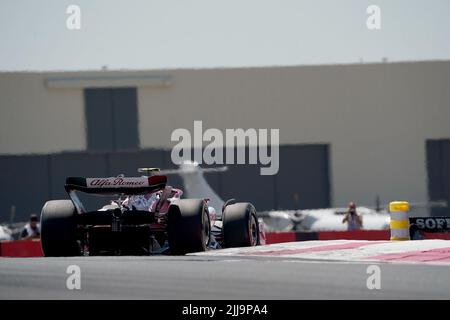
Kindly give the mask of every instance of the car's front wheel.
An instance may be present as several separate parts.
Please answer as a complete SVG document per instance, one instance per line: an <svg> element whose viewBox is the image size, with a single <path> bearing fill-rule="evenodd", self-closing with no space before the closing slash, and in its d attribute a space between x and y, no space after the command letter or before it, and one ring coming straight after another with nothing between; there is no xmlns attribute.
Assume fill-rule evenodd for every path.
<svg viewBox="0 0 450 320"><path fill-rule="evenodd" d="M223 223L224 246L228 248L233 247L244 247L255 246L260 244L259 226L255 207L250 203L237 203L233 204L229 204L224 208L222 217Z"/></svg>

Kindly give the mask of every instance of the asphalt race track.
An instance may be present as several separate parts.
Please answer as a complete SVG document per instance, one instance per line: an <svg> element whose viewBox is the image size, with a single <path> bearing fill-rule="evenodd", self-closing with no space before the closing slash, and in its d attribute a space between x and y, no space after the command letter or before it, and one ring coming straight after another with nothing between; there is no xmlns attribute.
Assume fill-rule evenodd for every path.
<svg viewBox="0 0 450 320"><path fill-rule="evenodd" d="M0 299L450 299L450 277L449 266L418 264L401 264L379 263L381 271L381 289L368 289L366 284L368 276L367 267L374 263L317 261L309 261L276 257L222 257L192 256L176 257L155 256L151 257L88 257L66 258L0 258ZM79 265L81 272L81 290L67 290L66 281L69 276L66 272L68 265Z"/></svg>

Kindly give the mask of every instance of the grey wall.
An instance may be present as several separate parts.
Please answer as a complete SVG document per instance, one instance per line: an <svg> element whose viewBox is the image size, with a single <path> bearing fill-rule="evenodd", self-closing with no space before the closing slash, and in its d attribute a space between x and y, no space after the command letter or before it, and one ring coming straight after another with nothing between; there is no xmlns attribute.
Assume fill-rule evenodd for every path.
<svg viewBox="0 0 450 320"><path fill-rule="evenodd" d="M446 200L450 206L450 139L435 139L426 141L427 164L428 174L428 188L430 200ZM431 214L436 216L441 215L450 215L450 208L432 208Z"/></svg>
<svg viewBox="0 0 450 320"><path fill-rule="evenodd" d="M2 156L0 159L0 175L2 182L0 185L0 222L9 221L11 207L13 204L16 208L16 217L15 221L20 221L26 219L27 215L33 212L38 213L39 208L41 208L45 200L50 198L51 192L51 182L49 179L49 156Z"/></svg>
<svg viewBox="0 0 450 320"><path fill-rule="evenodd" d="M46 200L68 198L63 188L66 176L113 176L122 173L128 176L134 176L138 167L152 166L166 169L175 168L170 159L170 150L156 149L148 149L137 151L105 152L71 152L46 155L0 156L0 168L3 182L0 186L0 221L9 221L10 206L16 206L16 215L14 221L25 221L31 213L39 213ZM218 173L206 173L205 178L224 200L231 198L254 203L258 210L267 210L277 208L288 209L330 207L330 185L328 167L329 145L280 145L280 171L275 176L260 176L260 165L229 165L229 171ZM94 209L109 199L103 198L81 196L87 207ZM181 178L175 175L169 175L169 184L183 188Z"/></svg>

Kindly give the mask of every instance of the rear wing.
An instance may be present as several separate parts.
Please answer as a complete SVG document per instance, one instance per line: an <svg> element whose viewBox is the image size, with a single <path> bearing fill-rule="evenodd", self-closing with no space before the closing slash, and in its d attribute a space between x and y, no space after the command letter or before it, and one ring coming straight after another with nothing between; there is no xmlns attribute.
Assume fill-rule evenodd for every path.
<svg viewBox="0 0 450 320"><path fill-rule="evenodd" d="M120 176L116 177L99 177L95 178L71 177L66 178L65 190L69 193L72 191L79 191L92 194L123 194L130 195L150 192L164 188L167 182L167 177L163 175L156 175L148 177L124 177Z"/></svg>

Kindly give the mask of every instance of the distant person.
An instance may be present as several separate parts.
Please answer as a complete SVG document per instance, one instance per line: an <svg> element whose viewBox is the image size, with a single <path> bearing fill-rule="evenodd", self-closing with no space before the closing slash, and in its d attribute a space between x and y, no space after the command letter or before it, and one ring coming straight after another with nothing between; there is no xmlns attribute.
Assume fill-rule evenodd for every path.
<svg viewBox="0 0 450 320"><path fill-rule="evenodd" d="M343 220L342 223L347 223L348 225L348 229L349 231L362 229L363 222L362 221L362 217L358 214L356 210L356 206L354 202L350 202L348 205L348 209L346 214L345 215Z"/></svg>
<svg viewBox="0 0 450 320"><path fill-rule="evenodd" d="M40 238L40 225L38 221L38 216L35 214L31 214L29 220L29 221L24 227L21 233L21 239L25 240L30 239L36 239Z"/></svg>

